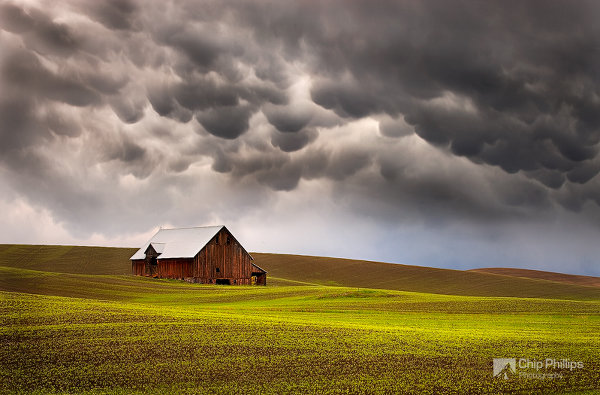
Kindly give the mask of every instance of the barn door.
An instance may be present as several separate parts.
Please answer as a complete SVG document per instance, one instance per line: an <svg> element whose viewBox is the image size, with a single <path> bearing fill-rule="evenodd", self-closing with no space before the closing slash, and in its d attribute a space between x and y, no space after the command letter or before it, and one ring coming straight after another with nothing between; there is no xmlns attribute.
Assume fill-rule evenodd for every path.
<svg viewBox="0 0 600 395"><path fill-rule="evenodd" d="M150 257L149 268L149 275L153 277L158 275L158 268L157 259L156 257L152 257L151 259Z"/></svg>

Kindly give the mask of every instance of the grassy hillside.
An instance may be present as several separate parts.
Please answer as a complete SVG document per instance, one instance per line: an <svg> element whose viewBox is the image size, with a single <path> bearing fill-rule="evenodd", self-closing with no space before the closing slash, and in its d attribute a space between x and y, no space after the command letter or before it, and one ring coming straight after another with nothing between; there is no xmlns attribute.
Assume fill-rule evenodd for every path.
<svg viewBox="0 0 600 395"><path fill-rule="evenodd" d="M594 300L600 299L600 289L539 279L518 278L488 273L442 269L356 260L279 254L252 253L256 263L268 272L268 284L286 284L291 285L312 284L384 289L457 295L490 296L538 297L546 298ZM80 274L100 274L105 275L130 274L130 257L137 249L94 247L62 246L0 245L0 266L41 271ZM29 291L41 287L40 280L33 280L25 285Z"/></svg>
<svg viewBox="0 0 600 395"><path fill-rule="evenodd" d="M600 369L596 351L600 346L600 302L535 299L452 296L326 286L275 286L271 287L213 286L135 277L40 273L12 268L13 276L26 275L44 278L47 296L0 291L0 392L5 393L147 393L396 393L419 394L481 393L563 393L600 390ZM492 359L501 355L535 360L564 357L583 362L586 370L564 371L562 380L494 379L491 374ZM52 293L85 297L48 296Z"/></svg>
<svg viewBox="0 0 600 395"><path fill-rule="evenodd" d="M252 254L259 266L267 270L269 276L317 284L386 289L445 294L483 296L504 296L574 299L600 299L600 289L576 285L559 283L552 281L511 277L487 273L442 269L356 260L292 255L254 253Z"/></svg>
<svg viewBox="0 0 600 395"><path fill-rule="evenodd" d="M563 283L581 285L585 286L600 287L600 277L575 275L527 269L511 268L480 268L471 270L475 272L496 274L517 277L525 278L540 279Z"/></svg>
<svg viewBox="0 0 600 395"><path fill-rule="evenodd" d="M74 246L34 245L20 245L0 244L0 266L16 267L26 269L67 273L94 274L131 274L131 265L129 259L137 249L127 248L94 247Z"/></svg>
<svg viewBox="0 0 600 395"><path fill-rule="evenodd" d="M369 393L442 394L479 393L596 393L600 388L600 365L596 356L600 345L600 299L595 288L489 274L452 271L379 263L284 255L254 254L258 264L269 271L269 287L200 285L119 274L129 272L129 257L134 250L49 246L0 246L0 393L98 393L265 394L295 393L310 394ZM492 360L498 357L512 357L536 360L567 358L584 363L583 370L550 370L563 376L556 380L492 378ZM555 286L553 298L444 295L438 292L520 293L543 293L549 284ZM407 292L395 289L382 289L386 286L411 289L428 288L434 293ZM367 283L380 289L367 288Z"/></svg>

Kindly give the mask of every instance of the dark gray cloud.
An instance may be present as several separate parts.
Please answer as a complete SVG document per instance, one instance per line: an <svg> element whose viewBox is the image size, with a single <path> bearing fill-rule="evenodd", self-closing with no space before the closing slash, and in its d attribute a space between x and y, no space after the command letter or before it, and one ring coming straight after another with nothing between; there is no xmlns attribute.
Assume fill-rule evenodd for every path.
<svg viewBox="0 0 600 395"><path fill-rule="evenodd" d="M0 21L4 30L20 34L25 33L33 29L35 22L34 18L17 5L9 4L2 4L0 8Z"/></svg>
<svg viewBox="0 0 600 395"><path fill-rule="evenodd" d="M283 133L276 131L272 134L271 142L274 146L279 148L285 152L292 152L300 150L306 146L317 138L318 133L315 129L311 128L297 132L293 133Z"/></svg>
<svg viewBox="0 0 600 395"><path fill-rule="evenodd" d="M125 30L135 30L140 28L137 18L139 9L135 1L127 0L108 0L101 3L84 1L79 2L78 6L89 16L93 19L99 22L110 29Z"/></svg>
<svg viewBox="0 0 600 395"><path fill-rule="evenodd" d="M189 216L207 221L212 209L220 219L220 195L227 195L241 213L253 201L262 210L285 194L300 194L318 184L323 190L323 200L342 201L350 216L360 212L383 223L420 221L432 225L455 221L483 225L548 220L564 212L589 216L599 210L600 77L600 6L595 1L529 1L509 5L500 1L364 1L290 2L269 1L141 2L125 0L98 2L71 0L49 7L47 3L0 1L0 98L1 176L15 195L47 210L69 229L91 232L134 232L149 224L142 211L160 212L158 222ZM127 200L145 192L141 205L132 210ZM206 197L206 206L197 207L193 192ZM110 224L109 218L128 218L120 225Z"/></svg>
<svg viewBox="0 0 600 395"><path fill-rule="evenodd" d="M14 33L21 34L28 47L43 53L64 56L68 56L79 48L79 40L69 27L64 24L54 22L48 15L37 9L26 11L13 4L2 4L0 7L0 24L3 29Z"/></svg>
<svg viewBox="0 0 600 395"><path fill-rule="evenodd" d="M32 144L39 139L47 136L47 131L43 130L34 120L34 109L29 101L18 97L7 97L3 96L0 100L0 116L2 120L0 124L0 135L3 142L0 146L0 151L5 155L9 155L12 151L17 151Z"/></svg>
<svg viewBox="0 0 600 395"><path fill-rule="evenodd" d="M220 106L197 114L196 118L201 125L210 133L218 137L229 139L235 139L247 131L249 127L249 119L253 113L253 108L250 106Z"/></svg>
<svg viewBox="0 0 600 395"><path fill-rule="evenodd" d="M331 29L325 37L311 32L304 37L318 52L316 74L320 76L312 91L314 101L344 117L358 118L382 112L392 115L401 112L420 136L433 144L449 147L455 154L498 166L509 172L545 169L567 172L586 166L582 162L595 157L598 138L598 102L589 98L597 95L598 84L597 75L590 67L599 63L598 28L590 15L598 15L598 6L591 2L579 2L577 7L566 9L563 2L548 2L541 11L533 1L516 7L507 7L496 2L482 4L463 0L445 8L438 2L406 3L402 2L384 3L367 11L364 3L358 2L341 14L353 22Z"/></svg>
<svg viewBox="0 0 600 395"><path fill-rule="evenodd" d="M300 131L308 124L311 119L313 114L309 108L304 108L300 105L284 106L276 106L267 104L262 109L269 122L281 132L289 132L294 133Z"/></svg>
<svg viewBox="0 0 600 395"><path fill-rule="evenodd" d="M236 106L239 102L239 96L236 88L232 86L218 86L213 80L201 80L190 83L183 83L176 86L173 93L166 91L158 92L158 95L169 97L174 93L174 97L181 106L193 111L206 109L219 106Z"/></svg>
<svg viewBox="0 0 600 395"><path fill-rule="evenodd" d="M111 107L115 114L119 117L121 121L128 124L132 124L136 123L142 119L144 115L144 110L148 101L144 100L136 100L136 98L129 98L122 95L118 95L110 101Z"/></svg>
<svg viewBox="0 0 600 395"><path fill-rule="evenodd" d="M27 52L18 50L5 52L6 56L1 66L1 71L6 83L19 88L23 97L27 93L34 95L39 99L63 102L72 106L81 107L97 104L102 100L100 94L75 75L67 73L57 73L45 68L36 56Z"/></svg>

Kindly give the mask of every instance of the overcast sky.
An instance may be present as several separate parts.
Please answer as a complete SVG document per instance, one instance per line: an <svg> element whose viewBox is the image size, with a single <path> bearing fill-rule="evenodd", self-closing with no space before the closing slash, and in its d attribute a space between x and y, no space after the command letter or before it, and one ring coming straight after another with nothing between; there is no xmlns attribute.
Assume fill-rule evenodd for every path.
<svg viewBox="0 0 600 395"><path fill-rule="evenodd" d="M600 275L600 23L600 3L596 1L279 1L121 1L0 1L0 243L19 243L139 246L161 226L227 225L248 250L357 258L458 269L501 266Z"/></svg>

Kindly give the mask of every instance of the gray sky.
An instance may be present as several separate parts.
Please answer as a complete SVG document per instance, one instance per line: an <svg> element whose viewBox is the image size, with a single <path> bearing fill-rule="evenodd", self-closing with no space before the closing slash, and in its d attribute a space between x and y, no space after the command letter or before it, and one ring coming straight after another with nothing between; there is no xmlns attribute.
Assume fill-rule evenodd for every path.
<svg viewBox="0 0 600 395"><path fill-rule="evenodd" d="M227 225L250 250L348 257L451 268L506 266L600 275L600 160L598 153L600 129L600 3L594 1L375 1L101 1L0 1L0 243L57 243L138 246L160 226Z"/></svg>

